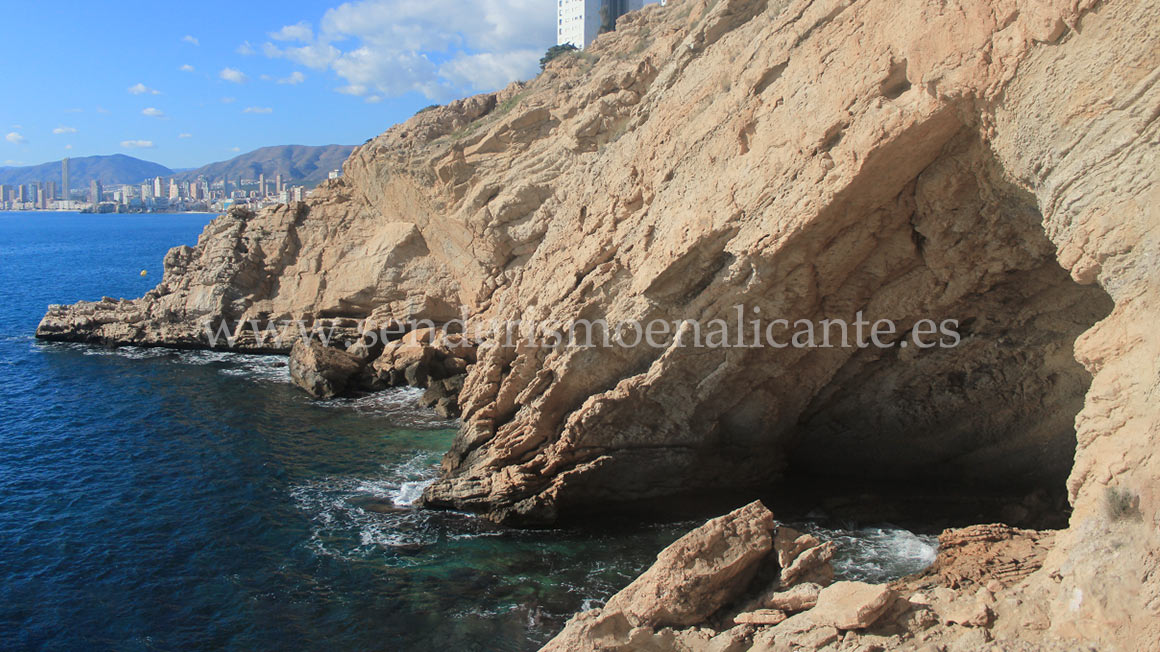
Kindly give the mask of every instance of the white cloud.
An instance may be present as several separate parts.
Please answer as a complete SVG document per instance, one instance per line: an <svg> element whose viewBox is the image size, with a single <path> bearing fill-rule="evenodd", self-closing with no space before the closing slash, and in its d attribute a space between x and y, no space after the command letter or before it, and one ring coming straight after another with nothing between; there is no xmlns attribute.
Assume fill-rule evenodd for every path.
<svg viewBox="0 0 1160 652"><path fill-rule="evenodd" d="M24 162L10 159L4 161L4 166L21 166L25 165Z"/></svg>
<svg viewBox="0 0 1160 652"><path fill-rule="evenodd" d="M219 72L219 77L224 80L234 83L243 83L248 80L248 77L241 71L237 69L226 67Z"/></svg>
<svg viewBox="0 0 1160 652"><path fill-rule="evenodd" d="M383 98L377 95L373 95L366 97L364 101L367 103L373 104L380 103Z"/></svg>
<svg viewBox="0 0 1160 652"><path fill-rule="evenodd" d="M193 66L189 64L183 64L179 69L180 71L185 72L194 72L195 70L194 66Z"/></svg>
<svg viewBox="0 0 1160 652"><path fill-rule="evenodd" d="M244 41L236 50L237 53L241 55L246 56L254 55L256 52L253 47L249 41Z"/></svg>
<svg viewBox="0 0 1160 652"><path fill-rule="evenodd" d="M467 4L461 0L361 0L345 3L324 13L316 33L305 22L287 26L269 36L276 41L297 41L304 45L283 48L267 42L262 49L266 57L287 59L316 70L331 69L347 83L339 91L357 95L398 96L414 90L435 99L502 87L513 80L529 78L538 72L538 61L547 44L555 42L555 3L538 0L478 0Z"/></svg>
<svg viewBox="0 0 1160 652"><path fill-rule="evenodd" d="M120 143L122 148L129 149L146 149L154 147L154 142L147 140L127 140Z"/></svg>
<svg viewBox="0 0 1160 652"><path fill-rule="evenodd" d="M135 95L149 94L156 95L161 95L160 91L148 87L142 83L138 83L128 88L128 93Z"/></svg>
<svg viewBox="0 0 1160 652"><path fill-rule="evenodd" d="M65 145L64 149L68 150L72 150L73 149L73 145L72 144L69 144Z"/></svg>
<svg viewBox="0 0 1160 652"><path fill-rule="evenodd" d="M221 97L221 102L225 104L231 104L235 102L237 98L231 97L223 97L222 99Z"/></svg>
<svg viewBox="0 0 1160 652"><path fill-rule="evenodd" d="M269 107L260 107L252 106L244 109L242 113L251 114L269 114L273 113L273 109Z"/></svg>
<svg viewBox="0 0 1160 652"><path fill-rule="evenodd" d="M275 40L284 41L293 41L310 42L313 38L313 31L308 21L302 21L296 24L285 26L277 32L270 33L269 37Z"/></svg>
<svg viewBox="0 0 1160 652"><path fill-rule="evenodd" d="M235 152L240 152L241 150L241 148L236 146L234 147L232 147L230 151Z"/></svg>
<svg viewBox="0 0 1160 652"><path fill-rule="evenodd" d="M513 80L529 76L538 70L539 60L543 53L535 50L518 50L504 53L484 53L460 56L441 65L439 71L439 75L457 87L482 89L489 88L500 88Z"/></svg>
<svg viewBox="0 0 1160 652"><path fill-rule="evenodd" d="M17 132L14 131L7 134L5 138L8 142L19 145L26 144L28 141L24 136Z"/></svg>
<svg viewBox="0 0 1160 652"><path fill-rule="evenodd" d="M149 117L164 118L165 116L164 112L159 109L153 107L149 107L142 111L142 115Z"/></svg>
<svg viewBox="0 0 1160 652"><path fill-rule="evenodd" d="M280 79L276 82L279 84L296 85L304 82L306 78L304 74L298 71L293 71L288 77Z"/></svg>
<svg viewBox="0 0 1160 652"><path fill-rule="evenodd" d="M199 39L191 35L185 35L182 39L182 41L196 46L200 45Z"/></svg>
<svg viewBox="0 0 1160 652"><path fill-rule="evenodd" d="M53 134L60 135L70 134L74 134L78 132L77 128L66 126L60 126L52 130Z"/></svg>
<svg viewBox="0 0 1160 652"><path fill-rule="evenodd" d="M180 139L187 139L192 138L192 134L188 133L182 133L178 135L179 140Z"/></svg>

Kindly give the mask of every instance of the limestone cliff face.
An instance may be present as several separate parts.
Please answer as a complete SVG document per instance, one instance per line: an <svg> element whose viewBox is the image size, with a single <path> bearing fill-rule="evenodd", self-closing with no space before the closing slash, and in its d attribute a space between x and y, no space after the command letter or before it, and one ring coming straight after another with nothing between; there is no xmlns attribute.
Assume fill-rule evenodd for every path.
<svg viewBox="0 0 1160 652"><path fill-rule="evenodd" d="M349 325L349 320L451 319L466 310L469 333L484 341L459 398L465 423L426 502L483 511L499 520L550 520L576 506L710 487L761 484L788 470L882 477L923 476L1023 487L1068 485L1073 523L1025 591L1053 606L1051 625L1061 635L1121 645L1146 631L1156 641L1160 591L1153 548L1158 525L1160 339L1155 330L1160 275L1160 170L1155 159L1160 131L1160 5L1138 0L679 0L629 15L582 55L563 57L535 80L424 112L354 151L343 172L306 204L216 219L194 248L170 252L163 283L142 299L51 308L38 333L52 339L205 346L204 322L294 318ZM905 332L921 318L960 319L963 344L955 349L596 347L498 346L487 325L500 320L637 322L723 319L736 326L738 304L774 319L893 319Z"/></svg>

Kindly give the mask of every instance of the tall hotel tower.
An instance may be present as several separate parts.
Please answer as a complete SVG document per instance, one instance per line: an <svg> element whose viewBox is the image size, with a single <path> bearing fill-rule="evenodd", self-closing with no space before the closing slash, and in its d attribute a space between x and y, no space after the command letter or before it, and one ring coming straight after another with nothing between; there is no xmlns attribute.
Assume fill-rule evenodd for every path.
<svg viewBox="0 0 1160 652"><path fill-rule="evenodd" d="M616 19L628 12L641 9L645 4L651 4L659 1L664 4L663 0L556 0L558 4L558 45L570 44L582 49L592 42L601 31L602 26L606 23L614 26Z"/></svg>
<svg viewBox="0 0 1160 652"><path fill-rule="evenodd" d="M70 174L69 169L70 159L66 156L62 161L62 182L61 199L64 201L68 201L71 199L70 194Z"/></svg>

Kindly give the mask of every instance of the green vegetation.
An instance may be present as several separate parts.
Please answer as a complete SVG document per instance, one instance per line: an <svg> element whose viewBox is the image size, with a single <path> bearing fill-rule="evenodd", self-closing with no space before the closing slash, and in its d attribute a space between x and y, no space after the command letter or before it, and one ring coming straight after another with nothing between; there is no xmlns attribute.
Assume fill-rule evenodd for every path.
<svg viewBox="0 0 1160 652"><path fill-rule="evenodd" d="M548 63L562 55L578 51L577 47L569 43L561 45L555 45L548 48L545 54L540 60L541 71L543 71Z"/></svg>
<svg viewBox="0 0 1160 652"><path fill-rule="evenodd" d="M429 111L435 109L439 108L443 105L437 104L432 104L418 110L415 115L418 115Z"/></svg>

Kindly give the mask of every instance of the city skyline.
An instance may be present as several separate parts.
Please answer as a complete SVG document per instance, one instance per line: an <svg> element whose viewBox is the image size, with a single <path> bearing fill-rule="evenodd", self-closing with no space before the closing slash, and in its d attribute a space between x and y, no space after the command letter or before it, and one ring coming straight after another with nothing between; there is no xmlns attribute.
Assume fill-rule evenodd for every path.
<svg viewBox="0 0 1160 652"><path fill-rule="evenodd" d="M474 3L434 0L419 7L401 0L373 0L327 5L290 0L277 3L201 3L196 10L141 2L119 3L115 11L97 3L66 2L20 6L21 26L0 42L0 72L18 100L0 105L0 166L23 166L71 157L120 153L156 160L171 168L194 167L270 144L360 143L409 117L424 106L502 87L513 80L530 78L538 69L538 59L555 40L556 3L552 0L484 0ZM340 120L308 119L320 115L342 116Z"/></svg>

